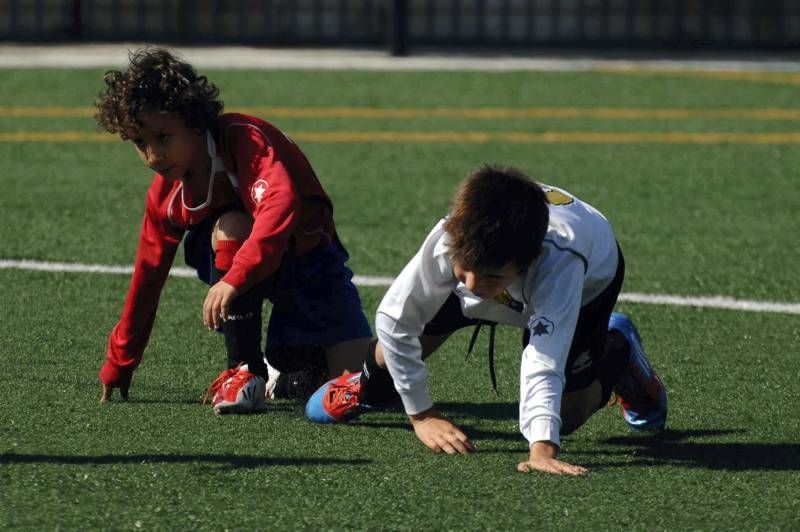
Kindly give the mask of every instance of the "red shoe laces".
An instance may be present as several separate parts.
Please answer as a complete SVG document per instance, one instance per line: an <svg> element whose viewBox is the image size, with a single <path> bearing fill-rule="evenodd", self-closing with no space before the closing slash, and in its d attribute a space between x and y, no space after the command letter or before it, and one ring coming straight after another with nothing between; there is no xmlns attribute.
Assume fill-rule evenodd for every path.
<svg viewBox="0 0 800 532"><path fill-rule="evenodd" d="M358 381L343 385L333 387L328 392L328 403L332 405L341 405L343 404L348 405L351 403L357 403L359 382ZM352 401L354 397L356 401Z"/></svg>
<svg viewBox="0 0 800 532"><path fill-rule="evenodd" d="M628 397L627 399L615 391L613 393L613 398L609 400L608 405L613 407L614 405L619 404L626 409L632 408L637 409L648 408L657 402L658 392L660 384L660 380L658 376L654 375L646 384L640 386L640 389L634 390L640 394Z"/></svg>
<svg viewBox="0 0 800 532"><path fill-rule="evenodd" d="M206 404L211 396L212 397L229 378L237 373L241 364L235 368L228 369L223 372L211 383L206 392L204 396L202 404Z"/></svg>

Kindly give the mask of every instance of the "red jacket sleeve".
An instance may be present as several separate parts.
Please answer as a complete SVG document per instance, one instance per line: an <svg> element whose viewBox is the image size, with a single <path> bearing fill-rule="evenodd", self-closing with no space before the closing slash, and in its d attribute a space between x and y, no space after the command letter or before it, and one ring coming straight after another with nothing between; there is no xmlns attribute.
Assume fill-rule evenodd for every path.
<svg viewBox="0 0 800 532"><path fill-rule="evenodd" d="M183 230L170 226L165 216L159 216L158 212L166 212L164 207L169 195L168 187L156 186L161 180L158 175L148 193L143 223L132 277L121 318L112 330L108 342L106 362L100 372L100 380L107 384L113 384L119 377L119 373L125 371L133 371L140 363L153 326L162 288L171 268L177 248L183 234Z"/></svg>
<svg viewBox="0 0 800 532"><path fill-rule="evenodd" d="M226 141L231 148L239 184L240 195L248 210L252 212L254 223L251 233L234 258L232 267L222 280L236 288L240 293L277 271L291 236L295 230L301 206L301 200L288 170L276 148L260 128L238 124L229 126L225 131Z"/></svg>

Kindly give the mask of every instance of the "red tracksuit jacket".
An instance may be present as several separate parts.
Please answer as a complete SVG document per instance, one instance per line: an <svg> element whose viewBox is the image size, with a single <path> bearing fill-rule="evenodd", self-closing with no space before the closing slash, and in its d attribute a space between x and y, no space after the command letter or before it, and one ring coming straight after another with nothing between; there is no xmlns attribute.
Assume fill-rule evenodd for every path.
<svg viewBox="0 0 800 532"><path fill-rule="evenodd" d="M170 182L156 173L147 193L144 218L132 278L121 317L109 336L106 363L100 373L101 380L110 385L118 379L120 370L133 370L139 365L153 325L161 291L174 259L175 253L187 227L199 223L217 208L237 202L253 217L254 223L251 234L236 254L233 265L222 279L242 292L277 271L289 241L293 239L295 252L302 255L319 244L329 242L336 237L332 204L303 153L286 135L266 121L242 114L225 114L220 117L215 154L222 159L227 178L218 173L214 181L212 203L199 211L188 210L184 204L182 183L178 180ZM189 205L200 205L206 198L186 198Z"/></svg>

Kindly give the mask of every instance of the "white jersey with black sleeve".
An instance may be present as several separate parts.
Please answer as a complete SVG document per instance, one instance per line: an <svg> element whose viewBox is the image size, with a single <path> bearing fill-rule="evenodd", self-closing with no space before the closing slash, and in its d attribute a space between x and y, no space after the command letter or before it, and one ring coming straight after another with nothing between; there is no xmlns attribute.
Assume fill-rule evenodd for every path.
<svg viewBox="0 0 800 532"><path fill-rule="evenodd" d="M376 328L386 362L406 411L411 416L434 406L427 385L427 376L419 337L452 292L459 298L464 316L530 329L530 343L523 351L521 364L519 421L522 434L529 442L550 441L558 445L561 422L560 406L565 380L565 367L580 309L600 294L610 283L616 272L618 257L616 240L610 224L599 211L564 191L542 184L550 204L550 219L541 255L531 266L510 284L503 294L488 301L477 297L455 278L448 250L449 237L444 230L444 220L440 220L427 236L421 247L390 287L379 306L376 317Z"/></svg>

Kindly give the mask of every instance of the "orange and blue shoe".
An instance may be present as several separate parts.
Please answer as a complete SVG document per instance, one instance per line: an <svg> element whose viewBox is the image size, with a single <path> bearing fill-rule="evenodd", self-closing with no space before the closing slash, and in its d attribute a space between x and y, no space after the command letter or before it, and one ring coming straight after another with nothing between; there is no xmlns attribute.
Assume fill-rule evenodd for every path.
<svg viewBox="0 0 800 532"><path fill-rule="evenodd" d="M618 330L626 339L630 347L629 363L621 379L614 389L618 401L621 405L623 417L633 431L658 431L664 429L668 412L667 396L663 384L649 362L643 348L641 338L633 322L625 314L613 312L609 322L609 330Z"/></svg>
<svg viewBox="0 0 800 532"><path fill-rule="evenodd" d="M305 407L306 416L313 422L326 424L337 423L345 423L353 420L366 411L371 410L370 406L358 403L358 397L361 386L361 372L344 375L326 382L312 394Z"/></svg>

